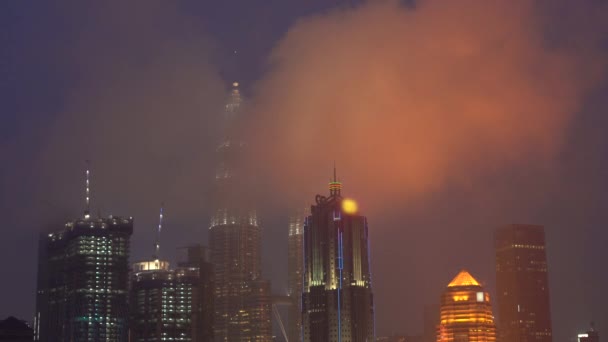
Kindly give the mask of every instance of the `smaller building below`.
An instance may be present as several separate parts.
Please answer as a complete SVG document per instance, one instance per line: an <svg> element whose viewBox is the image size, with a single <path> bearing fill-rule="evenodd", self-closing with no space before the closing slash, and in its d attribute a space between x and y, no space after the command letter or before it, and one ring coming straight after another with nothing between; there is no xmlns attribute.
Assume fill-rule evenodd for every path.
<svg viewBox="0 0 608 342"><path fill-rule="evenodd" d="M12 316L0 321L0 341L33 341L33 330L27 322L18 319Z"/></svg>
<svg viewBox="0 0 608 342"><path fill-rule="evenodd" d="M598 331L594 329L594 325L592 322L590 330L584 333L578 334L578 342L599 342L599 335Z"/></svg>

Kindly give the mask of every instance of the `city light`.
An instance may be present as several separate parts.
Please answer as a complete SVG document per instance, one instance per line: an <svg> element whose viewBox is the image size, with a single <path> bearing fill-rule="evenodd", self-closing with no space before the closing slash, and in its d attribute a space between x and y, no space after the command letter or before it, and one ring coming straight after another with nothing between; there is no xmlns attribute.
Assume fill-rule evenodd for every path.
<svg viewBox="0 0 608 342"><path fill-rule="evenodd" d="M358 206L356 202L354 200L350 199L344 199L342 202L342 209L345 213L350 214L355 214L358 210Z"/></svg>

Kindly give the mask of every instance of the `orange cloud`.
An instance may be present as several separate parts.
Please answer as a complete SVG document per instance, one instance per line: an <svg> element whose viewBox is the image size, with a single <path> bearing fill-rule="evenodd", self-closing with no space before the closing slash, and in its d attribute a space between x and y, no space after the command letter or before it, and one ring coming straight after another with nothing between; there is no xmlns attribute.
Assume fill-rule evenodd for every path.
<svg viewBox="0 0 608 342"><path fill-rule="evenodd" d="M393 1L374 1L354 9L342 10L300 21L288 33L275 49L271 59L273 70L256 86L247 131L254 133L249 138L255 150L256 166L278 184L292 184L292 199L324 190L318 186L328 178L333 159L338 163L339 172L347 182L345 190L354 189L370 201L381 196L399 199L417 197L440 188L446 181L469 180L485 170L499 168L512 162L549 160L558 149L569 120L581 106L584 94L595 83L600 66L595 59L546 45L541 23L529 1L429 1L421 1L415 9L406 8Z"/></svg>

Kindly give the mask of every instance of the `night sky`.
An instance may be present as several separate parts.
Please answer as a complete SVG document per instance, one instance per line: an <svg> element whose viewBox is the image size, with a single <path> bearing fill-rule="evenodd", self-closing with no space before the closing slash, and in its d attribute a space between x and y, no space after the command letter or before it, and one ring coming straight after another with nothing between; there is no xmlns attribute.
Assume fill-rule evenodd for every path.
<svg viewBox="0 0 608 342"><path fill-rule="evenodd" d="M601 335L608 334L608 274L604 263L608 258L608 56L608 1L442 1L438 0L361 2L330 0L199 1L83 2L3 1L0 7L0 212L1 218L0 259L4 261L0 289L0 318L11 315L30 321L34 314L38 233L57 228L84 211L84 160L91 160L93 212L135 217L131 261L151 257L159 203L165 202L165 221L160 253L174 262L177 248L198 241L207 245L213 174L223 103L229 81L236 79L243 85L246 99L241 131L249 145L246 163L250 181L243 195L256 197L264 230L264 273L272 282L273 293L286 293L287 219L290 208L312 204L316 193L325 194L335 160L345 195L355 198L369 221L378 335L422 333L423 307L438 303L443 288L464 267L494 294L493 229L511 223L543 224L546 229L554 341L571 341L593 321Z"/></svg>

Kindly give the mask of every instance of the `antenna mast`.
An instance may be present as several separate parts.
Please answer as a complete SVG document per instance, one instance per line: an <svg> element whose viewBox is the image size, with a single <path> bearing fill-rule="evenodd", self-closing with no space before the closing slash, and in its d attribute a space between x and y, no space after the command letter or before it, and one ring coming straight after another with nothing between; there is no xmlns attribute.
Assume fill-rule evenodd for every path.
<svg viewBox="0 0 608 342"><path fill-rule="evenodd" d="M163 209L164 203L161 203L161 205L159 217L159 223L157 228L155 244L154 246L155 248L154 256L153 257L155 260L159 258L160 242L160 234L162 229L163 215Z"/></svg>
<svg viewBox="0 0 608 342"><path fill-rule="evenodd" d="M90 216L90 160L86 160L85 187L85 205L84 218L89 220Z"/></svg>

